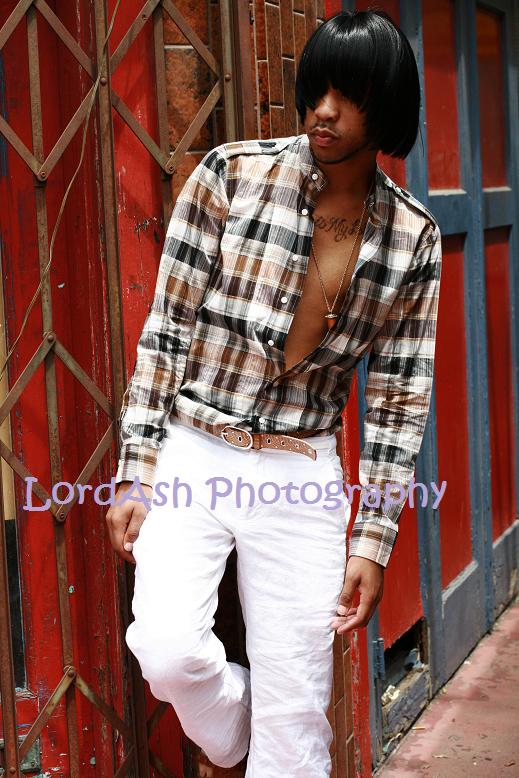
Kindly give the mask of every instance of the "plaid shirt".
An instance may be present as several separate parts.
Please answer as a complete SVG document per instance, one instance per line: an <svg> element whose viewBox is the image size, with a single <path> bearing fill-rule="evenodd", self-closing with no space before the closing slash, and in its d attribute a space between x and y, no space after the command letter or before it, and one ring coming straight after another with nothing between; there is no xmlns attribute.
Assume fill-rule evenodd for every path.
<svg viewBox="0 0 519 778"><path fill-rule="evenodd" d="M137 347L136 365L123 399L119 422L122 447L116 481L140 479L141 483L153 485L157 456L170 415L213 434L227 424L237 424L253 432L286 432L312 429L318 435L338 431L357 362L369 352L363 446L358 483L364 496L351 532L348 554L370 558L386 567L395 542L404 499L387 508L386 500L373 500L373 487L382 497L387 483L408 485L422 440L431 397L441 265L441 236L436 220L424 206L396 184L377 166L376 185L360 250L346 299L334 326L315 349L289 370L285 370L283 348L301 294L309 260L317 196L327 184L326 176L317 165L306 134L269 140L249 140L223 144L208 152L186 182L175 203L160 262L155 293Z"/></svg>

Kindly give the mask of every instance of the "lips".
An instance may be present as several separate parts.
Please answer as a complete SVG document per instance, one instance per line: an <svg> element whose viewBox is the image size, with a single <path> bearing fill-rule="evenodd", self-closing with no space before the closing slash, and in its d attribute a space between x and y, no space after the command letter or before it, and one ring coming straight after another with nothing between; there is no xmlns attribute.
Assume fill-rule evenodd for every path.
<svg viewBox="0 0 519 778"><path fill-rule="evenodd" d="M334 139L335 137L330 131L324 130L316 130L312 133L315 137L324 138L330 138Z"/></svg>
<svg viewBox="0 0 519 778"><path fill-rule="evenodd" d="M313 131L312 135L316 144L320 146L328 146L334 143L338 139L328 131Z"/></svg>

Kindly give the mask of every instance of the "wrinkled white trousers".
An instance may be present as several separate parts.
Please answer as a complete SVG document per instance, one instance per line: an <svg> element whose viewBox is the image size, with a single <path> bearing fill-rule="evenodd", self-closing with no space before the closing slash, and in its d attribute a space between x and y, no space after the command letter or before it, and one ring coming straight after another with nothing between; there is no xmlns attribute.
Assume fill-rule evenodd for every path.
<svg viewBox="0 0 519 778"><path fill-rule="evenodd" d="M329 778L331 769L329 750L333 735L326 713L331 700L334 631L331 627L342 588L346 564L346 531L351 509L342 487L343 472L334 435L305 439L318 450L316 461L298 453L274 450L240 450L207 433L173 419L160 449L154 487L154 504L146 518L133 548L136 564L132 609L135 618L126 631L126 642L138 660L155 698L171 703L187 736L200 745L214 764L227 768L238 763L249 750L246 778ZM225 648L213 631L218 591L228 555L236 545L238 589L246 630L246 648L250 669L226 660Z"/></svg>

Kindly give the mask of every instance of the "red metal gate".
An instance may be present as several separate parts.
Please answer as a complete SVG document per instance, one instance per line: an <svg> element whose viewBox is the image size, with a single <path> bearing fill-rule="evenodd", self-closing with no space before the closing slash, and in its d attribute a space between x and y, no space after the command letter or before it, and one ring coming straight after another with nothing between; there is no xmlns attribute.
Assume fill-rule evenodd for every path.
<svg viewBox="0 0 519 778"><path fill-rule="evenodd" d="M78 486L108 484L116 469L119 407L140 327L146 312L154 271L151 256L158 262L171 206L171 178L218 102L222 104L228 141L245 131L249 111L237 110L243 98L234 61L245 17L243 3L220 2L218 32L221 42L220 63L171 0L66 0L0 0L0 239L2 271L1 302L4 326L0 335L1 378L0 565L0 672L3 740L2 765L8 775L45 773L60 776L118 776L158 774L166 776L190 774L190 744L184 741L171 707L145 698L141 675L122 638L128 622L132 572L114 557L105 529L107 488L96 496ZM208 69L212 83L209 95L172 145L167 112L164 20L181 35Z"/></svg>

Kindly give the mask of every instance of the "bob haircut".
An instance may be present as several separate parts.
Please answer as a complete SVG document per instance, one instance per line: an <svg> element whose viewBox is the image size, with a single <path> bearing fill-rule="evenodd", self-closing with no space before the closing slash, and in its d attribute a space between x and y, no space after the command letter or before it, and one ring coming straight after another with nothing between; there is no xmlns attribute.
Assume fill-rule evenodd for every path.
<svg viewBox="0 0 519 778"><path fill-rule="evenodd" d="M332 16L315 30L306 43L298 67L295 89L296 109L304 122L307 107L313 110L320 98L326 94L330 85L339 91L365 115L365 124L368 137L373 146L388 155L403 159L409 154L416 140L419 128L420 86L416 60L408 39L385 12L379 9L364 11L345 11Z"/></svg>

